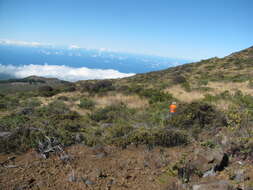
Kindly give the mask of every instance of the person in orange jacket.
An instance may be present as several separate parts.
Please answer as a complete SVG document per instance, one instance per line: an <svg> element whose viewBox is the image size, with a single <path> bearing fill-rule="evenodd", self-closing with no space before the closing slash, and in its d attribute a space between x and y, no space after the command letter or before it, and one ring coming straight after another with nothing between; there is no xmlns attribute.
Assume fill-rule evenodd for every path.
<svg viewBox="0 0 253 190"><path fill-rule="evenodd" d="M175 102L171 102L173 103L169 106L170 112L171 115L175 113L177 108L177 104L176 106L177 103Z"/></svg>

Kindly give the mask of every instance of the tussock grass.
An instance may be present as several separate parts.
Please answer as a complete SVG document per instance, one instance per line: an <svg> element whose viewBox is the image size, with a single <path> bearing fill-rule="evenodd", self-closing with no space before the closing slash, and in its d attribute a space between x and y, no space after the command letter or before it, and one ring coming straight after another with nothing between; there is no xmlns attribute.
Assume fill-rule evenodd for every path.
<svg viewBox="0 0 253 190"><path fill-rule="evenodd" d="M245 94L253 95L253 89L249 87L249 81L241 83L231 82L209 82L207 86L208 87L212 88L212 94L217 94L221 93L225 91L229 91L230 93L234 93L238 90L240 90L243 94L247 95Z"/></svg>
<svg viewBox="0 0 253 190"><path fill-rule="evenodd" d="M96 102L98 108L99 107L105 107L113 104L117 104L122 103L126 105L130 108L144 108L148 106L149 104L147 100L136 95L125 95L118 93L118 94L102 96L103 97L97 96L91 99Z"/></svg>
<svg viewBox="0 0 253 190"><path fill-rule="evenodd" d="M198 91L194 91L188 92L179 85L176 85L169 88L166 88L163 92L170 93L179 100L183 102L189 103L195 101L199 100L204 98L204 94L203 93Z"/></svg>

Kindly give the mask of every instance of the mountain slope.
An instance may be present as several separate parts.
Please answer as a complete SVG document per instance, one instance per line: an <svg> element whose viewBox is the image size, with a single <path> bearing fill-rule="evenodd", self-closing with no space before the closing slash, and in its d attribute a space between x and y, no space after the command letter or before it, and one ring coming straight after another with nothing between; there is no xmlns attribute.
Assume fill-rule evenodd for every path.
<svg viewBox="0 0 253 190"><path fill-rule="evenodd" d="M216 94L226 90L240 90L236 87L240 86L242 91L246 93L252 93L253 65L253 47L244 50L230 55L223 58L213 58L194 63L187 64L175 67L160 71L143 74L139 74L133 77L122 79L115 82L118 86L125 84L130 87L135 86L146 88L153 88L161 90L177 95L180 93L178 92L191 96L190 94L195 95L201 97L205 94L209 93ZM184 101L183 97L177 97L182 101ZM222 85L224 89L220 88ZM186 102L189 100L185 100Z"/></svg>
<svg viewBox="0 0 253 190"><path fill-rule="evenodd" d="M136 75L128 78L109 80L93 80L71 83L70 89L58 89L50 83L41 89L35 91L0 94L0 188L5 189L23 188L30 189L147 189L175 190L204 189L240 189L247 190L253 187L253 89L252 80L253 68L252 47L223 58L213 58L160 71ZM175 114L171 115L168 108L172 101L177 101L177 110ZM62 147L66 152L45 152L55 145ZM27 79L36 80L59 81L55 79L45 79L33 76Z"/></svg>

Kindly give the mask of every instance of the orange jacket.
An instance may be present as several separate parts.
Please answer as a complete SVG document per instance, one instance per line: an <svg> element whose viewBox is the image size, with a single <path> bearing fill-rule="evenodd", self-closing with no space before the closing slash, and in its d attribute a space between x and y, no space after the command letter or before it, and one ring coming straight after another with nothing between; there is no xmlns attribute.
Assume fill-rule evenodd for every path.
<svg viewBox="0 0 253 190"><path fill-rule="evenodd" d="M176 111L177 106L173 104L169 106L170 112L171 113L175 113Z"/></svg>

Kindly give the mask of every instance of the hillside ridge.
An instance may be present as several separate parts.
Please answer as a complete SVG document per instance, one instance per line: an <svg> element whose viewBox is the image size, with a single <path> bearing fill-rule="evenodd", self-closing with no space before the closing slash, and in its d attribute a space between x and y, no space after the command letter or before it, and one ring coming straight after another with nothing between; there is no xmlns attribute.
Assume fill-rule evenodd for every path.
<svg viewBox="0 0 253 190"><path fill-rule="evenodd" d="M27 77L28 81L9 83L2 83L0 87L8 88L12 91L0 89L0 189L29 189L33 190L66 189L120 189L139 189L184 190L248 190L253 189L253 61L252 47L222 58L213 58L162 70L120 79L79 81L74 83L39 83L35 80L48 80L37 76ZM177 108L175 114L171 114L169 108L172 102L176 102Z"/></svg>

